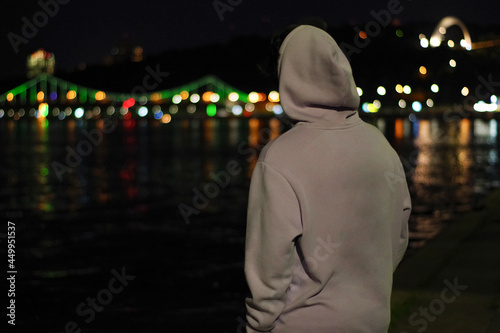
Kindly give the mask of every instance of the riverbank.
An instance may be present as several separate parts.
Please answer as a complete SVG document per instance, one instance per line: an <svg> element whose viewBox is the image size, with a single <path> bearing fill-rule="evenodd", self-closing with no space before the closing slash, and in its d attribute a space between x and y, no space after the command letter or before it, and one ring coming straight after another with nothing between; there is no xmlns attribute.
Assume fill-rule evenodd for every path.
<svg viewBox="0 0 500 333"><path fill-rule="evenodd" d="M474 210L464 215L414 255L401 263L395 273L392 301L393 312L390 333L407 333L414 332L439 333L448 332L495 333L500 332L500 189L496 189L478 203Z"/></svg>

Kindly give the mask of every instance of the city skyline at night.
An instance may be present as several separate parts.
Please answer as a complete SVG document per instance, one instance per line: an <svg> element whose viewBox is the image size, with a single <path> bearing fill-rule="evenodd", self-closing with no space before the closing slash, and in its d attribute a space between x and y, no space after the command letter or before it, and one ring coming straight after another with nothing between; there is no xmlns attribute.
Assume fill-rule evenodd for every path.
<svg viewBox="0 0 500 333"><path fill-rule="evenodd" d="M243 37L239 42L220 48L212 47L167 53L163 57L143 58L142 47L134 44L122 44L104 64L80 69L73 73L59 72L63 78L54 77L55 55L40 49L27 57L26 68L28 78L37 77L16 87L11 85L0 92L0 117L59 117L71 116L87 118L116 115L127 117L153 117L166 122L165 117L182 116L241 116L282 114L278 98L272 100L267 96L273 93L279 94L271 84L260 84L259 80L266 81L251 61L263 59L245 49L252 41ZM476 83L483 86L489 81L497 80L490 72L500 64L500 57L494 51L500 41L495 34L482 36L480 41L472 40L470 30L461 20L449 16L441 19L435 26L425 25L404 26L390 16L389 9L364 26L364 30L354 29L354 35L349 27L332 30L332 36L341 35L339 45L352 63L361 100L360 109L367 113L397 114L401 112L424 112L447 108L452 104L463 104L464 110L482 112L498 110L497 94L478 99ZM254 39L254 49L264 49L265 39ZM135 82L126 89L115 82ZM479 70L483 64L488 64L488 71ZM148 80L153 78L157 79L152 86ZM232 93L238 95L236 99L229 98ZM169 67L174 62L178 62L175 68ZM210 92L213 98L204 98Z"/></svg>
<svg viewBox="0 0 500 333"><path fill-rule="evenodd" d="M142 46L144 56L153 56L169 50L192 48L213 44L226 44L232 39L239 36L258 36L268 38L274 32L305 17L313 15L323 17L330 26L335 28L344 25L361 28L390 6L397 9L393 17L404 25L422 22L437 22L444 16L456 16L468 25L488 26L498 23L494 13L500 8L500 2L486 0L461 2L447 1L436 2L432 1L366 1L355 5L310 1L306 3L289 3L280 1L269 3L252 4L242 0L229 3L210 1L201 4L193 1L179 2L152 1L142 4L127 2L118 5L93 1L87 2L83 5L69 0L47 0L39 1L8 2L3 9L11 14L1 22L3 31L0 79L18 76L24 65L24 59L39 48L44 48L58 55L59 70L72 70L82 66L100 64L113 53L113 49L124 40Z"/></svg>

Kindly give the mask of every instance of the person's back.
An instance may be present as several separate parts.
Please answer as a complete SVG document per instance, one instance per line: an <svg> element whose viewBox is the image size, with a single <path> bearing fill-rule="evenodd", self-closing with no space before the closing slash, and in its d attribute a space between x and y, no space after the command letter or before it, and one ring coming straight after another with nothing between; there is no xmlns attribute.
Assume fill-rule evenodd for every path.
<svg viewBox="0 0 500 333"><path fill-rule="evenodd" d="M393 272L403 255L407 245L407 223L410 211L410 200L402 166L397 155L382 134L373 126L363 122L356 111L359 101L349 63L335 42L326 32L311 26L304 25L293 30L283 42L279 65L281 103L287 115L298 122L295 127L271 142L263 149L253 173L249 199L245 270L252 297L247 300L247 332L264 331L295 333L308 332L386 332L390 321L390 299Z"/></svg>

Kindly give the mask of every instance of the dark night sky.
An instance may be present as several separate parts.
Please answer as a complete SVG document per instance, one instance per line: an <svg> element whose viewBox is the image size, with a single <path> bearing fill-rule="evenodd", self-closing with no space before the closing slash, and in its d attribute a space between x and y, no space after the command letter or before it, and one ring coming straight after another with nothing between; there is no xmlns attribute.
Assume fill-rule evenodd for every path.
<svg viewBox="0 0 500 333"><path fill-rule="evenodd" d="M49 17L48 23L40 28L38 32L24 44L19 44L19 53L15 53L7 37L8 33L12 32L22 36L23 16L32 22L34 16L41 8L37 1L7 0L0 5L2 16L0 23L2 30L0 66L0 79L24 76L25 61L28 54L41 47L56 54L57 69L65 69L73 67L82 62L91 63L100 63L125 33L144 48L145 55L156 54L168 49L185 48L211 43L227 43L233 36L255 34L268 37L275 31L305 16L312 15L321 16L332 26L354 23L364 27L365 23L373 19L370 10L378 11L387 7L388 0L329 1L319 0L296 1L286 0L220 0L225 3L229 2L238 3L233 10L224 13L224 21L220 20L211 0L202 1L186 0L181 1L149 0L134 1L70 0L64 5L60 4L58 12L54 17ZM456 16L468 23L486 25L499 23L500 0L401 0L402 12L396 16L403 24L424 21L437 23L442 17L450 15ZM40 0L44 2L51 2L56 0Z"/></svg>

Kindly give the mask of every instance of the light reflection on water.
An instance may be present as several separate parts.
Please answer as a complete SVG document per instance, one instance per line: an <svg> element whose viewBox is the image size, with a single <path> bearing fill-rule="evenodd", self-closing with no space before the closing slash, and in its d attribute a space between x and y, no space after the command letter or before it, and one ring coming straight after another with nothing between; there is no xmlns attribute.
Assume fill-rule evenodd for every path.
<svg viewBox="0 0 500 333"><path fill-rule="evenodd" d="M231 178L231 185L211 201L205 212L228 220L241 218L225 212L244 212L250 175L257 158L257 152L267 141L278 136L283 127L278 119L189 119L174 120L168 124L143 120L114 121L115 128L111 133L100 136L104 128L104 121L69 120L65 121L6 121L0 123L1 146L0 153L2 163L1 174L0 206L4 218L19 219L69 219L85 217L95 219L104 218L118 220L130 218L165 218L167 223L181 227L184 223L178 212L179 203L191 203L194 188L202 189L205 184L214 180L214 175L225 169L229 161L236 161L244 172ZM411 247L418 247L434 236L459 213L469 210L478 196L499 185L498 124L496 120L465 119L447 122L440 119L401 119L377 119L373 122L388 138L402 159L413 200L413 213L411 219ZM65 167L60 182L54 167L54 161ZM94 133L94 143L89 143L89 133Z"/></svg>
<svg viewBox="0 0 500 333"><path fill-rule="evenodd" d="M465 119L454 121L445 121L438 119L418 120L418 135L410 136L403 148L399 146L398 152L402 158L407 174L413 201L413 213L410 220L410 234L411 240L410 247L416 248L424 245L425 241L435 236L460 213L470 210L478 197L488 192L491 188L500 186L498 155L497 121L493 120ZM483 156L492 156L487 160Z"/></svg>
<svg viewBox="0 0 500 333"><path fill-rule="evenodd" d="M88 134L104 129L104 121L69 120L44 122L30 121L0 121L0 219L16 222L17 257L22 264L23 277L19 279L19 299L24 301L23 314L28 320L19 323L48 331L60 331L68 320L76 319L84 323L73 311L77 304L103 287L112 268L124 267L137 278L123 296L117 297L105 316L93 323L92 330L105 332L121 323L120 331L126 332L137 321L135 332L153 332L160 317L162 330L166 321L173 331L184 331L187 326L222 327L216 331L231 331L235 323L227 320L243 314L246 289L243 274L244 234L249 180L261 147L272 138L277 137L283 128L277 119L174 119L168 124L143 120L116 121L114 130L100 138L86 151L82 142L90 141ZM419 248L462 212L470 209L476 197L499 185L498 122L468 119L450 123L439 120L378 119L373 121L386 135L403 161L413 201L414 212L410 222L412 248ZM178 203L193 206L194 190L204 191L205 186L214 182L232 160L241 172L231 176L229 185L221 187L199 214L192 214L188 226L179 212ZM67 166L68 151L82 151L82 161L70 160L71 165L60 181L53 167L55 161Z"/></svg>

